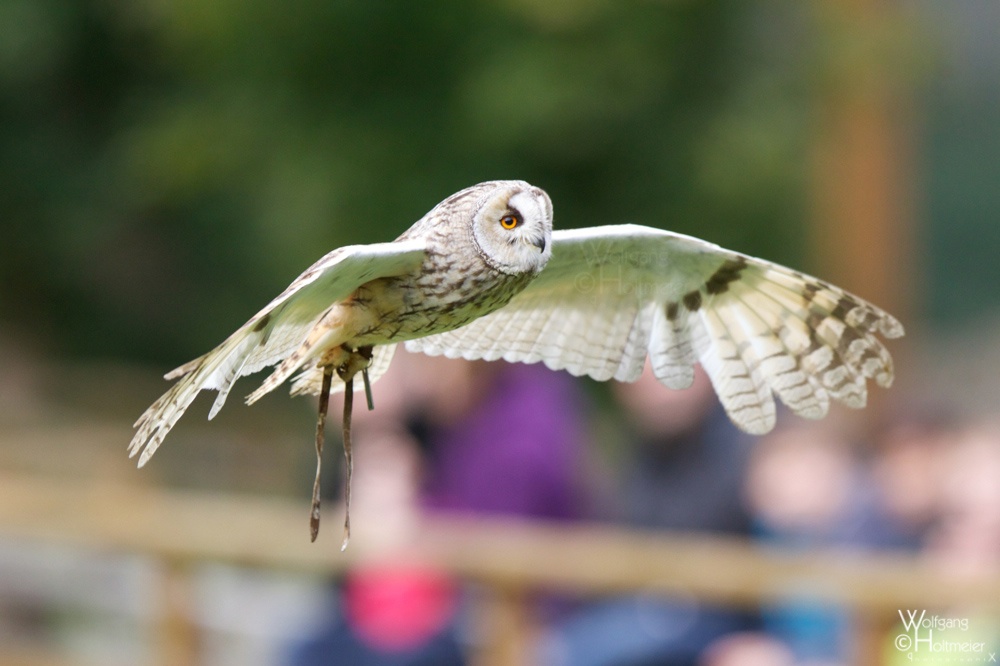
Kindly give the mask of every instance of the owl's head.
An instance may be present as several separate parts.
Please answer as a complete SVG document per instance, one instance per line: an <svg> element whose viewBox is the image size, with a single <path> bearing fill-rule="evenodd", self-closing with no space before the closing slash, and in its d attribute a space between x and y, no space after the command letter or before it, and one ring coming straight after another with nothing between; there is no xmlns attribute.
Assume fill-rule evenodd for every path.
<svg viewBox="0 0 1000 666"><path fill-rule="evenodd" d="M491 181L475 186L469 190L478 191L479 195L472 209L472 230L474 241L483 258L496 270L509 274L537 273L544 267L551 255L553 210L550 198L544 191L523 181Z"/></svg>

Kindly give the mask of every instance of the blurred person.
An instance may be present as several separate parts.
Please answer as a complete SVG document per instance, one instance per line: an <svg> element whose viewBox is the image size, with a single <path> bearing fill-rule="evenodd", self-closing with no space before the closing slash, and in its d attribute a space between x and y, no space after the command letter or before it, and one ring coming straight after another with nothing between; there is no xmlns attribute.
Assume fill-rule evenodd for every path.
<svg viewBox="0 0 1000 666"><path fill-rule="evenodd" d="M748 438L733 426L719 405L707 376L698 368L693 386L683 391L662 390L648 365L636 384L615 383L612 388L627 421L621 426L621 441L615 442L617 452L625 456L616 492L620 522L649 529L745 534L750 523L741 501L741 490L750 450ZM753 621L745 615L713 608L687 598L667 598L637 595L598 602L580 610L553 630L543 646L543 663L579 666L611 666L643 664L696 665L703 651L721 636L752 627Z"/></svg>
<svg viewBox="0 0 1000 666"><path fill-rule="evenodd" d="M617 494L621 502L622 520L634 526L742 534L748 532L749 520L741 499L742 485L752 447L750 437L737 430L725 417L706 374L698 367L692 387L682 391L662 390L648 364L640 380L632 384L616 383L613 388L627 422L621 448L626 457Z"/></svg>
<svg viewBox="0 0 1000 666"><path fill-rule="evenodd" d="M939 519L928 532L924 551L941 573L959 582L1000 573L1000 436L1000 423L972 425L955 432L948 446L942 450L936 470ZM948 664L963 661L986 663L1000 651L1000 618L993 609L991 615L975 607L954 607L926 612L947 621L923 634L923 638L932 637L935 643L965 646L951 652L928 650L919 656L921 664ZM912 663L912 653L899 648L896 639L901 634L917 635L900 623L887 633L883 650L884 661L888 664Z"/></svg>
<svg viewBox="0 0 1000 666"><path fill-rule="evenodd" d="M713 643L705 652L699 666L795 666L795 658L790 649L783 643L768 635L757 632L742 632L728 635Z"/></svg>
<svg viewBox="0 0 1000 666"><path fill-rule="evenodd" d="M359 412L355 430L356 452L352 548L386 551L412 537L422 512L452 512L513 515L558 519L578 518L587 511L581 469L584 449L583 404L572 377L537 366L478 363L402 354L385 378L378 383L378 414ZM323 631L294 650L290 663L296 666L343 664L418 666L464 664L469 640L463 632L463 596L460 584L442 573L424 568L396 567L380 558L377 564L352 568L339 591L339 608ZM557 611L543 598L538 617ZM512 405L532 405L511 418Z"/></svg>
<svg viewBox="0 0 1000 666"><path fill-rule="evenodd" d="M754 520L756 534L766 540L801 546L829 545L843 541L844 527L851 508L852 493L859 469L848 442L832 429L822 425L797 422L777 429L760 440L753 454L746 481L745 498Z"/></svg>
<svg viewBox="0 0 1000 666"><path fill-rule="evenodd" d="M857 535L858 496L870 497L872 493L866 491L867 480L849 442L830 425L797 421L790 425L782 426L760 440L753 454L746 482L746 502L754 518L755 534L758 539L786 548L805 549L854 543ZM848 663L853 647L850 642L852 634L851 618L845 610L837 606L815 602L807 594L795 594L796 580L788 580L789 601L765 607L762 612L765 631L789 645L797 663L818 664Z"/></svg>
<svg viewBox="0 0 1000 666"><path fill-rule="evenodd" d="M329 614L316 633L292 648L287 663L296 666L326 666L337 664L356 666L460 666L465 663L464 650L456 626L460 602L459 587L449 576L431 567L399 564L381 557L352 568L331 596ZM406 543L418 529L419 517L417 498L421 464L417 442L398 431L387 428L369 432L356 452L355 488L352 547L367 553L386 553Z"/></svg>
<svg viewBox="0 0 1000 666"><path fill-rule="evenodd" d="M927 547L930 555L948 575L958 577L1000 571L1000 424L989 424L970 427L961 433L947 452L940 470L940 521L929 534Z"/></svg>
<svg viewBox="0 0 1000 666"><path fill-rule="evenodd" d="M422 445L426 464L421 493L424 506L430 511L506 515L553 519L579 519L590 511L584 480L585 443L584 406L574 379L564 373L553 372L541 365L457 361L431 358L431 371L421 374L436 380L424 383L424 391L413 401L407 424ZM452 365L446 382L436 372L445 365Z"/></svg>
<svg viewBox="0 0 1000 666"><path fill-rule="evenodd" d="M924 545L928 533L939 519L941 504L940 474L950 449L958 436L959 429L957 420L947 409L934 405L918 405L895 414L877 430L874 441L871 469L876 492L876 513L866 527L869 543L876 546L899 548L916 551Z"/></svg>

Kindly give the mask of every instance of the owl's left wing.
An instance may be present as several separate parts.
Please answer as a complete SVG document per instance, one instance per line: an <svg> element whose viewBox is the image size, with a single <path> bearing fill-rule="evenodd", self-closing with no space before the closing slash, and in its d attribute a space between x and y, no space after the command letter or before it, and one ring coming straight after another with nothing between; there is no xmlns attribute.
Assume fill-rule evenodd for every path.
<svg viewBox="0 0 1000 666"><path fill-rule="evenodd" d="M222 408L235 381L239 378L280 362L295 350L328 308L353 293L359 286L378 278L402 275L419 269L425 257L425 241L411 240L342 247L327 254L298 277L280 294L212 351L177 368L166 375L166 379L178 379L177 383L147 409L134 424L137 430L129 446L130 457L142 452L138 463L141 468L152 455L201 390L216 389L219 393L209 413L210 420ZM376 364L370 374L375 379L384 371L392 354L392 348L376 352ZM307 372L292 387L296 393L309 392L313 380Z"/></svg>
<svg viewBox="0 0 1000 666"><path fill-rule="evenodd" d="M893 380L892 359L876 334L891 338L903 335L903 326L886 312L834 286L773 263L736 253L688 236L637 225L618 225L553 232L552 259L536 280L505 307L456 330L406 342L408 350L453 357L535 363L600 380L636 381L649 357L656 377L669 388L684 388L692 383L694 362L701 362L732 421L749 433L767 433L775 423L773 392L798 415L817 419L826 414L831 397L853 408L865 406L868 377L887 388Z"/></svg>

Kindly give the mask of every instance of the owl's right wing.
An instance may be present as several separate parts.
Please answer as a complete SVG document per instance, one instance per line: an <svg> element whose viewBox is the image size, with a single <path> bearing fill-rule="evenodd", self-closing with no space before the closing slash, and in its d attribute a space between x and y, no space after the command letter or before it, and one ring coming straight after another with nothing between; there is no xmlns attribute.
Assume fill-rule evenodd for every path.
<svg viewBox="0 0 1000 666"><path fill-rule="evenodd" d="M884 311L827 283L773 263L732 252L695 238L635 224L553 232L552 258L539 277L505 307L456 330L406 342L407 350L454 357L532 363L542 361L549 367L602 380L636 381L649 357L656 377L669 388L690 386L696 360L705 368L727 413L738 426L751 433L769 432L776 418L772 391L797 414L814 419L826 414L831 397L852 407L864 406L867 396L866 378L888 387L894 378L891 358L875 333L892 338L904 334L900 323Z"/></svg>
<svg viewBox="0 0 1000 666"><path fill-rule="evenodd" d="M327 254L298 277L280 294L212 351L168 373L166 379L180 380L146 410L135 423L137 430L129 446L130 457L142 451L139 461L140 468L151 457L167 434L202 389L218 389L219 393L209 415L210 419L221 409L235 381L239 378L280 362L297 348L329 307L352 294L358 287L374 279L401 275L418 270L425 257L425 242L419 239L342 247ZM391 358L391 350L375 354L385 361L373 369L375 378Z"/></svg>

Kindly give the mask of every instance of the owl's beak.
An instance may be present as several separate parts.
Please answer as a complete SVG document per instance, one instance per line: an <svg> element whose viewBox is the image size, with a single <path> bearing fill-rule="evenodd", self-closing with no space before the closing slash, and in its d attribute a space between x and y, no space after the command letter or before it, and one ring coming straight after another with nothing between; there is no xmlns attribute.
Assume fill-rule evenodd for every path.
<svg viewBox="0 0 1000 666"><path fill-rule="evenodd" d="M540 236L535 238L530 241L532 245L536 246L541 252L544 252L546 247L546 240L544 236Z"/></svg>

